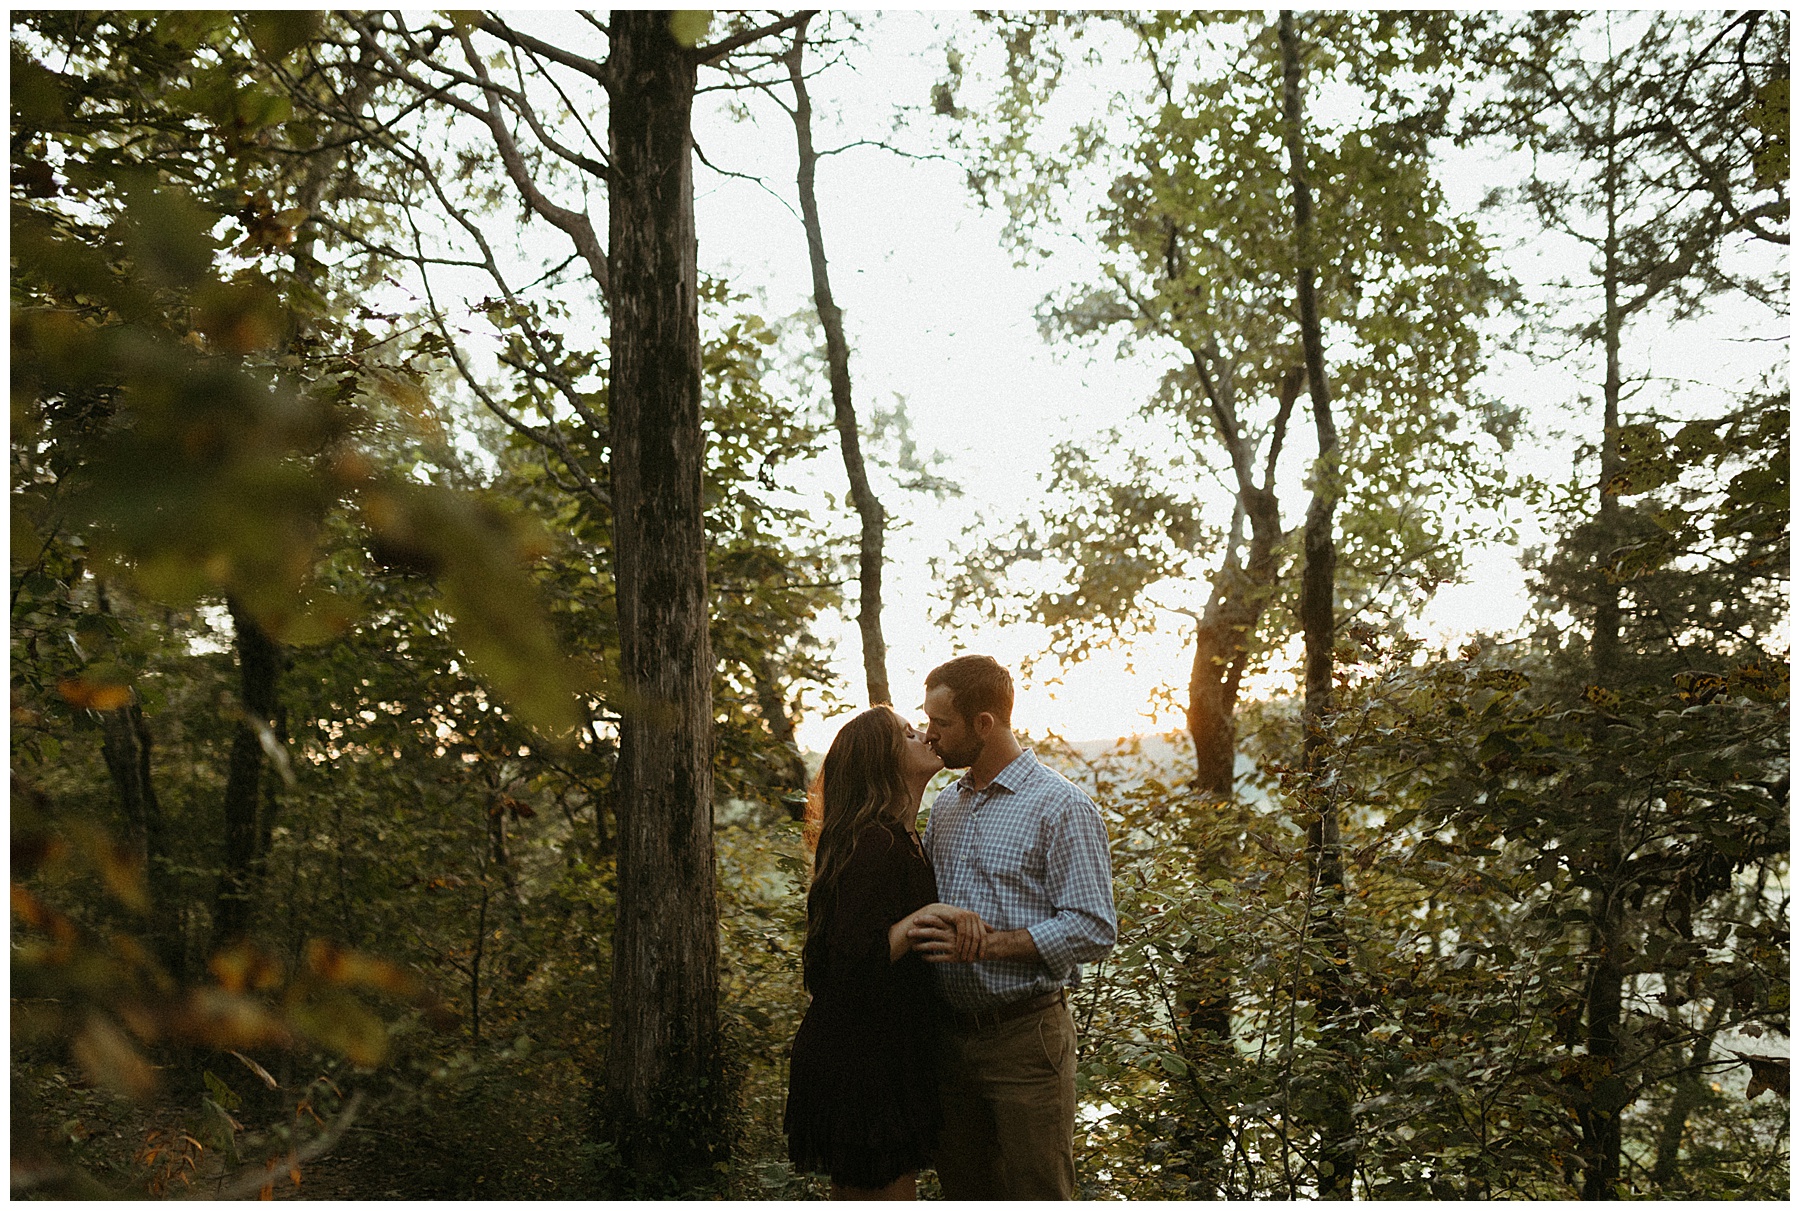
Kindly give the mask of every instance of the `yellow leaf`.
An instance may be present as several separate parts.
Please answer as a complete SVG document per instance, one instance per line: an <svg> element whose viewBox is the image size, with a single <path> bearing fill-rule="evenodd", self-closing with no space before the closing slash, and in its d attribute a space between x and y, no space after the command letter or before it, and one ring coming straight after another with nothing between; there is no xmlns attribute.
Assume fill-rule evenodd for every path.
<svg viewBox="0 0 1800 1211"><path fill-rule="evenodd" d="M89 680L85 676L60 679L57 688L62 697L77 708L105 711L118 709L131 702L132 692L129 686Z"/></svg>
<svg viewBox="0 0 1800 1211"><path fill-rule="evenodd" d="M282 974L280 962L248 942L240 942L214 954L208 961L208 968L226 991L235 994L252 989L266 991L281 984Z"/></svg>
<svg viewBox="0 0 1800 1211"><path fill-rule="evenodd" d="M685 47L695 47L706 34L711 25L713 14L712 10L677 10L671 13L669 20L669 30L676 41Z"/></svg>
<svg viewBox="0 0 1800 1211"><path fill-rule="evenodd" d="M215 988L195 989L177 1016L174 1028L185 1038L223 1049L232 1048L240 1049L264 1046L287 1046L291 1041L291 1033L283 1023L256 1001Z"/></svg>
<svg viewBox="0 0 1800 1211"><path fill-rule="evenodd" d="M306 945L305 956L309 969L332 984L366 988L405 998L418 995L417 984L409 974L388 962L340 947L321 939L312 939Z"/></svg>
<svg viewBox="0 0 1800 1211"><path fill-rule="evenodd" d="M386 1025L366 1007L350 995L332 991L313 1002L292 1007L290 1017L317 1042L343 1055L353 1063L364 1068L375 1068L385 1058L388 1042Z"/></svg>
<svg viewBox="0 0 1800 1211"><path fill-rule="evenodd" d="M122 1095L137 1099L147 1098L154 1090L157 1083L156 1070L142 1057L126 1035L106 1017L94 1012L71 1046L73 1055L88 1077L97 1084Z"/></svg>

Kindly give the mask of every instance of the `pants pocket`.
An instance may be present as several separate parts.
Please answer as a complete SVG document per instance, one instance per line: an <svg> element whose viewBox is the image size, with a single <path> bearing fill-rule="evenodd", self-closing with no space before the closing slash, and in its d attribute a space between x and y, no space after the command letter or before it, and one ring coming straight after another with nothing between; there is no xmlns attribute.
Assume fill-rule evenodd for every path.
<svg viewBox="0 0 1800 1211"><path fill-rule="evenodd" d="M1072 1041L1064 1027L1064 1021L1060 1013L1053 1011L1040 1014L1036 1027L1040 1053L1046 1065L1051 1071L1060 1073L1070 1058Z"/></svg>

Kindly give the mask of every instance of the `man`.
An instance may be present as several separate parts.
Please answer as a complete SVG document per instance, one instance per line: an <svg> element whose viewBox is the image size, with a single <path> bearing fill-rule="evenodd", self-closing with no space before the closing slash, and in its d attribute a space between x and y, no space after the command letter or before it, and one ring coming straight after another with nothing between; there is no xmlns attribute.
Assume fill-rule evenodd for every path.
<svg viewBox="0 0 1800 1211"><path fill-rule="evenodd" d="M939 1064L944 1117L936 1165L945 1199L1072 1199L1076 1194L1073 1149L1076 1041L1065 990L1079 983L1081 963L1103 958L1117 933L1106 832L1099 811L1085 793L1023 749L1011 730L1013 690L1009 672L989 656L962 656L933 669L926 679L926 739L948 768L968 771L936 798L922 842L935 868L940 901L977 912L986 924L978 961L962 962L950 922L934 919L909 931L914 947L933 963L939 990L952 1011Z"/></svg>

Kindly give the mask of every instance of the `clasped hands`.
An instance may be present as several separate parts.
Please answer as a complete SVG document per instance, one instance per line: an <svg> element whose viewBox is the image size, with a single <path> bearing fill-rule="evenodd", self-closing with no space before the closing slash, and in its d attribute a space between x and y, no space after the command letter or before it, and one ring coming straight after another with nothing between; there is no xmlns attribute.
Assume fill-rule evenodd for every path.
<svg viewBox="0 0 1800 1211"><path fill-rule="evenodd" d="M902 921L900 926L910 949L919 953L927 962L971 962L994 956L988 953L989 939L998 932L973 911L941 903L932 903L916 911Z"/></svg>

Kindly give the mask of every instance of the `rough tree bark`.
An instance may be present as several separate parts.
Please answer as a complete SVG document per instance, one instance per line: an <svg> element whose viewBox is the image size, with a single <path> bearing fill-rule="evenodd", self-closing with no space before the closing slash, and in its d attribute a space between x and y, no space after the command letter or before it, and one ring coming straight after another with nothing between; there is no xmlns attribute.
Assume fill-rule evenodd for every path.
<svg viewBox="0 0 1800 1211"><path fill-rule="evenodd" d="M706 591L700 353L690 120L697 73L697 57L674 40L665 11L614 11L610 23L609 91L611 350L611 478L623 697L615 785L618 832L618 898L606 1083L606 1126L626 1164L647 1180L702 1177L722 1152L724 1132L717 1008L718 933L712 829L712 671Z"/></svg>
<svg viewBox="0 0 1800 1211"><path fill-rule="evenodd" d="M1336 553L1332 522L1338 495L1338 441L1325 372L1316 292L1317 248L1303 124L1301 52L1292 10L1281 10L1278 27L1283 67L1284 138L1289 160L1297 251L1297 297L1304 354L1319 450L1303 535L1304 556L1300 610L1305 650L1305 674L1303 764L1315 813L1308 826L1307 848L1314 892L1312 929L1326 955L1320 971L1319 1009L1326 1033L1321 1045L1331 1053L1336 1070L1328 1082L1320 1122L1320 1196L1344 1200L1353 1196L1356 1155L1353 1064L1343 1036L1348 1005L1344 977L1349 955L1343 921L1344 883L1335 792L1322 784L1330 758L1326 728L1332 707Z"/></svg>
<svg viewBox="0 0 1800 1211"><path fill-rule="evenodd" d="M214 950L246 935L249 928L262 825L265 754L261 730L273 729L279 709L278 694L281 657L279 647L234 597L227 602L233 625L241 679L240 702L245 717L235 727L223 800L224 828L224 862L215 897L212 943Z"/></svg>
<svg viewBox="0 0 1800 1211"><path fill-rule="evenodd" d="M860 521L859 562L859 621L869 705L892 702L886 666L886 647L881 624L885 514L868 481L853 402L848 350L841 314L832 295L815 187L818 155L812 137L812 109L803 69L806 21L797 26L785 60L795 98L792 114L798 147L798 193L807 240L816 309L825 332L829 380L836 426L853 502Z"/></svg>
<svg viewBox="0 0 1800 1211"><path fill-rule="evenodd" d="M1274 476L1290 416L1304 375L1298 369L1285 377L1280 388L1278 412L1272 431L1262 484L1255 483L1250 445L1241 429L1229 385L1206 369L1213 351L1195 350L1192 357L1221 439L1231 457L1237 486L1237 502L1225 557L1214 579L1208 603L1196 624L1196 648L1190 677L1187 727L1196 747L1195 788L1212 797L1225 800L1233 796L1236 749L1235 709L1252 636L1277 580L1277 551L1283 536ZM1240 561L1242 523L1249 523L1248 556Z"/></svg>

